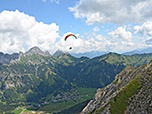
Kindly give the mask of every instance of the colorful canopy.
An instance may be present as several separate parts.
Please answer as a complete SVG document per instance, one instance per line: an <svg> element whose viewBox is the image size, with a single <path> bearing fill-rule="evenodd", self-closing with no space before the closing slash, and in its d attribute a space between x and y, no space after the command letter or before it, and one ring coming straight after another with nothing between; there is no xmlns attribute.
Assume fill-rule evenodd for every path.
<svg viewBox="0 0 152 114"><path fill-rule="evenodd" d="M68 38L71 36L74 36L77 40L77 37L73 34L68 34L65 38L65 42L67 39Z"/></svg>

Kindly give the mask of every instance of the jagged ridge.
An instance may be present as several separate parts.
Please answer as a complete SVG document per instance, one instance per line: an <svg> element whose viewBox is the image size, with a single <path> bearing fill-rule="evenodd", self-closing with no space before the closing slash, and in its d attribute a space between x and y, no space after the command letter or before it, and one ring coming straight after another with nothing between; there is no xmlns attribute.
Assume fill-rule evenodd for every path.
<svg viewBox="0 0 152 114"><path fill-rule="evenodd" d="M48 51L44 52L38 47L36 46L27 51L24 55L31 55L36 54L44 56L50 56L49 52Z"/></svg>

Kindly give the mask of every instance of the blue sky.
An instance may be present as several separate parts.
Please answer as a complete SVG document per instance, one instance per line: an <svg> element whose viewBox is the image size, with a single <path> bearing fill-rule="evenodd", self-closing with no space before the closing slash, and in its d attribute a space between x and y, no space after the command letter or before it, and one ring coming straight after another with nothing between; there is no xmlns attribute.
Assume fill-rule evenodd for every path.
<svg viewBox="0 0 152 114"><path fill-rule="evenodd" d="M34 46L39 46L43 51L48 51L52 54L58 49L65 51L79 53L90 51L107 51L118 52L120 53L137 49L151 47L152 45L152 0L136 0L134 1L130 0L126 1L122 0L1 0L0 3L0 52L8 53L12 53L21 51L25 52L29 49ZM76 35L79 39L69 38L65 43L64 38L68 33L72 33ZM69 51L69 47L73 47L73 49Z"/></svg>

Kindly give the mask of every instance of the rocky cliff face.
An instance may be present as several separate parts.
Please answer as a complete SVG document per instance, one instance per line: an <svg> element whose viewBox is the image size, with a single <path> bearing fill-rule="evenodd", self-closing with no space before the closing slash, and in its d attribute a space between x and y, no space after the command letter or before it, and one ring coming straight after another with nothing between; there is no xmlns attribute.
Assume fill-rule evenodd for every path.
<svg viewBox="0 0 152 114"><path fill-rule="evenodd" d="M118 74L113 82L104 88L100 89L98 89L96 94L95 95L94 99L90 101L86 107L82 110L81 114L127 114L151 114L152 112L152 60L149 64L141 66L136 68L128 66L123 71Z"/></svg>

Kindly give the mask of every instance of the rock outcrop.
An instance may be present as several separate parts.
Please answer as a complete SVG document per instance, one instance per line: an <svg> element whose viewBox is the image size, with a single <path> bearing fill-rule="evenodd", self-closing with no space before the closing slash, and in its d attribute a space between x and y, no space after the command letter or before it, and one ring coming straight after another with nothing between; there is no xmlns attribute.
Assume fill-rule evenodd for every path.
<svg viewBox="0 0 152 114"><path fill-rule="evenodd" d="M130 66L126 67L123 71L118 74L113 82L107 86L103 88L97 90L97 92L95 95L94 99L89 102L86 107L82 110L81 114L122 114L120 113L129 114L151 114L152 112L152 60L150 63L146 65L140 66L136 68Z"/></svg>

